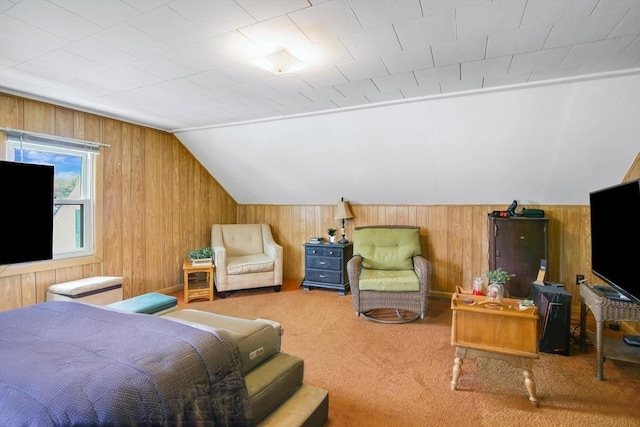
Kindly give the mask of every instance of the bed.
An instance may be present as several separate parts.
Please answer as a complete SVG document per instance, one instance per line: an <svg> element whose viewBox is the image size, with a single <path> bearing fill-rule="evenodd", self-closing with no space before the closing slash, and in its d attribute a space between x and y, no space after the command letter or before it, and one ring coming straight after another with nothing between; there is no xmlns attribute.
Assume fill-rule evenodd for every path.
<svg viewBox="0 0 640 427"><path fill-rule="evenodd" d="M214 425L237 426L252 425L252 416L239 355L231 338L223 331L207 331L155 316L128 313L80 303L56 301L38 304L0 313L0 426L29 425L33 426L70 425L150 425L167 426L190 425Z"/></svg>

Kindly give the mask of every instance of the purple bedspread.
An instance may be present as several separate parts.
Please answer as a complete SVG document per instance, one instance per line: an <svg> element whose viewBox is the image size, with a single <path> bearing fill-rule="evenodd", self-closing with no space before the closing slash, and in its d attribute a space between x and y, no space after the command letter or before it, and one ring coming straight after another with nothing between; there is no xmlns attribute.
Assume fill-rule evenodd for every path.
<svg viewBox="0 0 640 427"><path fill-rule="evenodd" d="M232 426L251 425L251 410L237 349L222 331L215 334L156 316L124 313L74 302L48 302L0 313L0 426L142 425L177 426L183 425Z"/></svg>

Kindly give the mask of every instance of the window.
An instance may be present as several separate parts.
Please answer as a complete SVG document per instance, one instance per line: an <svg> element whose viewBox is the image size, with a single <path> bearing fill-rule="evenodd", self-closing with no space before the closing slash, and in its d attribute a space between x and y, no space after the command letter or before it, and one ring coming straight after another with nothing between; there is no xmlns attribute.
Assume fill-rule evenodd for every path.
<svg viewBox="0 0 640 427"><path fill-rule="evenodd" d="M19 162L52 165L54 169L53 250L53 260L90 255L94 254L94 217L93 213L94 199L94 169L95 155L99 153L97 145L53 136L44 136L13 131L7 131L7 160Z"/></svg>

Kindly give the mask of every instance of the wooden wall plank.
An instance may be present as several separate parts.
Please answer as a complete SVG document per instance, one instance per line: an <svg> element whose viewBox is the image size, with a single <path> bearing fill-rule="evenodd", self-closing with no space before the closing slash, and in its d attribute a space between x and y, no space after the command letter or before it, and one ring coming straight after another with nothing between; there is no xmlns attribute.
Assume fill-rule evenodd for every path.
<svg viewBox="0 0 640 427"><path fill-rule="evenodd" d="M124 205L122 191L123 187L122 178L128 175L123 174L122 165L122 123L115 120L105 120L105 130L104 143L109 144L109 148L103 150L102 154L103 168L103 209L110 214L103 218L103 244L105 257L104 268L105 275L117 275L116 272L123 271L123 250L122 227L123 214L122 210Z"/></svg>
<svg viewBox="0 0 640 427"><path fill-rule="evenodd" d="M144 252L144 293L157 289L160 282L160 271L162 264L162 244L163 240L161 219L163 210L162 197L162 147L160 143L163 137L156 131L149 129L145 129L144 144L144 171L143 180L145 187L144 193L145 223L143 244Z"/></svg>
<svg viewBox="0 0 640 427"><path fill-rule="evenodd" d="M171 236L172 240L171 245L175 253L175 262L178 264L184 255L180 244L181 240L179 231L181 222L182 222L180 200L181 202L181 187L180 178L181 174L180 167L180 160L182 153L182 145L176 139L171 139L172 159L172 166L170 178L173 183L171 190L171 197L168 201L172 212L172 217L176 224ZM173 270L174 283L182 283L180 276L181 272L180 266L176 265Z"/></svg>
<svg viewBox="0 0 640 427"><path fill-rule="evenodd" d="M0 93L0 117L2 120L2 126L13 129L22 129L24 122L24 100L15 96L11 96ZM4 156L0 157L4 159Z"/></svg>
<svg viewBox="0 0 640 427"><path fill-rule="evenodd" d="M132 203L133 179L133 169L132 165L134 149L133 145L139 142L136 138L136 128L128 124L124 123L122 126L122 132L119 146L120 168L121 173L120 180L120 211L122 218L120 225L121 255L122 260L121 269L121 274L124 278L123 289L132 290L132 279L134 272L134 248L132 244L132 239L134 231L135 214ZM109 147L106 151L111 151L113 147Z"/></svg>
<svg viewBox="0 0 640 427"><path fill-rule="evenodd" d="M70 281L77 280L82 278L82 265L78 266L73 266L55 269L55 277L56 283L58 283Z"/></svg>
<svg viewBox="0 0 640 427"><path fill-rule="evenodd" d="M60 136L71 138L75 138L75 114L73 110L69 110L64 108L56 108L54 120L55 120L55 135Z"/></svg>
<svg viewBox="0 0 640 427"><path fill-rule="evenodd" d="M132 271L131 277L132 281L131 285L125 292L125 298L136 296L145 293L145 273L146 269L145 260L146 205L145 204L145 192L146 186L145 179L145 153L144 130L136 125L133 130L131 146L132 149L130 166L131 168L131 184L130 201L133 214L131 235L127 237L130 239Z"/></svg>
<svg viewBox="0 0 640 427"><path fill-rule="evenodd" d="M13 275L15 276L0 277L0 311L4 311L21 307L23 306L22 297L22 275Z"/></svg>
<svg viewBox="0 0 640 427"><path fill-rule="evenodd" d="M21 278L21 305L31 305L37 303L36 272L31 273L23 274Z"/></svg>
<svg viewBox="0 0 640 427"><path fill-rule="evenodd" d="M166 134L162 136L163 140L161 158L163 174L162 172L163 180L161 189L162 193L161 208L160 207L162 226L162 243L160 247L162 253L161 266L177 266L179 262L177 247L174 247L173 230L173 225L176 221L173 217L174 212L173 205L173 189L174 183L173 176L174 172L173 163L173 139ZM162 283L162 288L169 288L180 282L176 282L175 268L173 268L173 274L161 274L160 279ZM172 269L166 268L170 271Z"/></svg>
<svg viewBox="0 0 640 427"><path fill-rule="evenodd" d="M24 99L24 121L23 125L18 128L44 134L55 135L55 107L51 105L35 101Z"/></svg>
<svg viewBox="0 0 640 427"><path fill-rule="evenodd" d="M46 301L46 292L49 286L56 283L56 279L55 270L47 270L34 273L36 277L37 297L37 303Z"/></svg>

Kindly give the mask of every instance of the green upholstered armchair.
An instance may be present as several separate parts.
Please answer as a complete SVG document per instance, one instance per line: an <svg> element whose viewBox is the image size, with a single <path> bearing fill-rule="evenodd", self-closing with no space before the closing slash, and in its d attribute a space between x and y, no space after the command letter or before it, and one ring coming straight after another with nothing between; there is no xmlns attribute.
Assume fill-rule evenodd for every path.
<svg viewBox="0 0 640 427"><path fill-rule="evenodd" d="M353 234L353 257L346 263L356 317L361 315L370 320L386 323L406 323L424 317L427 310L432 264L421 256L419 227L413 226L370 226L356 227ZM393 309L396 317L388 318L381 309Z"/></svg>

